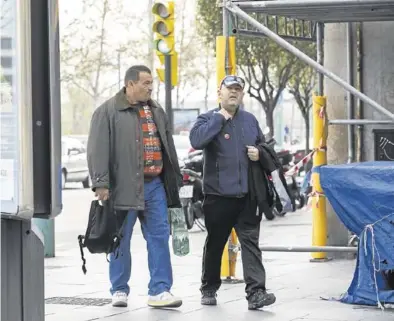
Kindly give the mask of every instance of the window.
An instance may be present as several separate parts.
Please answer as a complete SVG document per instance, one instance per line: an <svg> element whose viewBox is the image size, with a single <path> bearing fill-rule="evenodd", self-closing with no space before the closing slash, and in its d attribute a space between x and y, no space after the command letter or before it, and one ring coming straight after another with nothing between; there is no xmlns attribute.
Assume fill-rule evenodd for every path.
<svg viewBox="0 0 394 321"><path fill-rule="evenodd" d="M6 69L11 69L13 65L12 58L13 57L1 57L1 66Z"/></svg>
<svg viewBox="0 0 394 321"><path fill-rule="evenodd" d="M12 38L10 37L1 37L1 43L0 48L4 50L11 50L12 48Z"/></svg>

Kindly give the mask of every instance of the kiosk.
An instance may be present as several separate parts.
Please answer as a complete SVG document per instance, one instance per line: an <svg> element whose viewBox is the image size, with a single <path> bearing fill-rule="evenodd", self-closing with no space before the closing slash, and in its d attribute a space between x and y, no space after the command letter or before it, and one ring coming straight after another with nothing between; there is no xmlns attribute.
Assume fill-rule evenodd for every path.
<svg viewBox="0 0 394 321"><path fill-rule="evenodd" d="M59 54L57 1L49 0L37 0L23 1L3 1L1 23L1 43L8 43L10 48L0 53L12 58L8 70L1 69L1 97L0 118L1 138L0 161L1 258L1 320L36 321L44 321L44 252L43 235L30 223L33 217L52 219L61 213L61 147Z"/></svg>

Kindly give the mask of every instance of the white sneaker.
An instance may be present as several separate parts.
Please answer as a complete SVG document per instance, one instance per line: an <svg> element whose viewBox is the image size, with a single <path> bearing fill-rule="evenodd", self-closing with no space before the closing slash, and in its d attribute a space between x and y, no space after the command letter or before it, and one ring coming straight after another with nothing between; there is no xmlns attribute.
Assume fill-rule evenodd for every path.
<svg viewBox="0 0 394 321"><path fill-rule="evenodd" d="M182 301L181 299L174 296L169 292L164 292L160 294L153 296L149 296L148 302L148 306L158 308L177 308L181 306L182 305Z"/></svg>
<svg viewBox="0 0 394 321"><path fill-rule="evenodd" d="M112 296L112 306L115 307L127 307L128 303L127 302L127 294L123 292L117 291Z"/></svg>

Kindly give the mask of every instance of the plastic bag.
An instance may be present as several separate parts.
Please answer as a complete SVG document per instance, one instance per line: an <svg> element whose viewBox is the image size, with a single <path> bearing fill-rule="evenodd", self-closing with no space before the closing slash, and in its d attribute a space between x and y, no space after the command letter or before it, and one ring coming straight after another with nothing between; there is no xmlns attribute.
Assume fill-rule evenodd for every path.
<svg viewBox="0 0 394 321"><path fill-rule="evenodd" d="M184 212L182 208L168 208L169 214L172 233L172 243L173 253L178 256L184 256L190 253L189 235L185 220L185 216Z"/></svg>

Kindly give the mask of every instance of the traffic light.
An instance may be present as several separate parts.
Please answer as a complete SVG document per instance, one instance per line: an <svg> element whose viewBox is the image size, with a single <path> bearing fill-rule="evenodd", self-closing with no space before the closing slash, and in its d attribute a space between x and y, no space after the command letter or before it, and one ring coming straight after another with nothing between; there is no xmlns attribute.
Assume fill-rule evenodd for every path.
<svg viewBox="0 0 394 321"><path fill-rule="evenodd" d="M166 2L162 1L157 1L152 8L152 12L155 16L155 20L152 28L155 35L154 48L159 59L162 65L165 65L165 56L171 56L171 85L176 87L178 80L178 64L177 53L175 50L175 39L174 35L175 31L175 10L174 1L170 1ZM162 68L155 69L161 82L165 82L165 70Z"/></svg>
<svg viewBox="0 0 394 321"><path fill-rule="evenodd" d="M174 18L175 14L174 9L174 1L164 2L159 1L154 4L152 8L152 12L155 16L155 21L153 25L153 31L156 37L154 42L155 50L158 51L158 54L169 55L173 55L175 47L174 30Z"/></svg>

